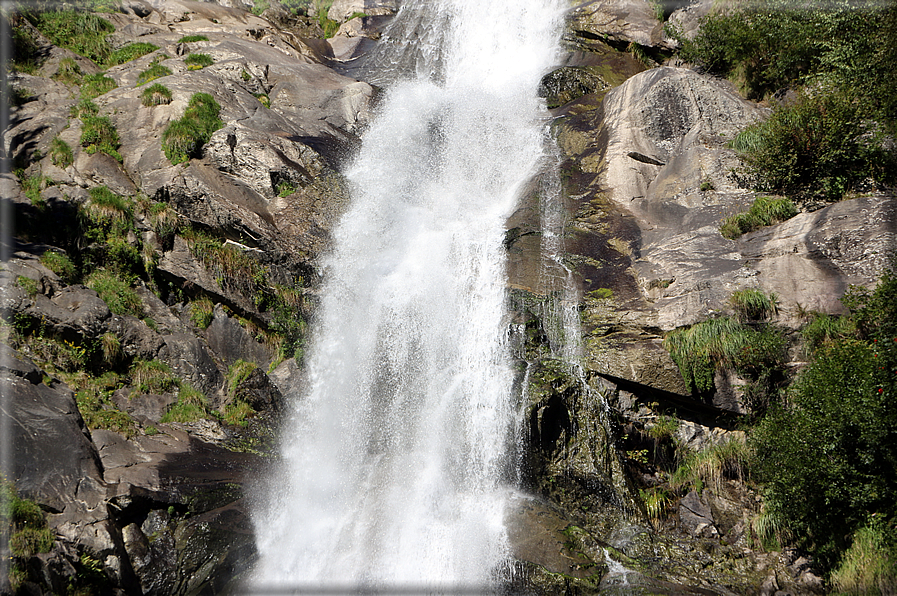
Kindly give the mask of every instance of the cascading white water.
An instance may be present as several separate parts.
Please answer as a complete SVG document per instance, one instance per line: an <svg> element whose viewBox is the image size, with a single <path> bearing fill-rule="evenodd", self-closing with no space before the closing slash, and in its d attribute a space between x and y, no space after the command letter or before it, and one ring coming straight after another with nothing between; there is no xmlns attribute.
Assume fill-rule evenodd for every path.
<svg viewBox="0 0 897 596"><path fill-rule="evenodd" d="M260 560L255 577L258 586L350 586L485 587L509 559L503 522L508 479L513 477L515 400L505 317L504 227L521 190L544 157L545 130L544 105L535 95L539 79L556 60L561 9L555 0L443 0L417 3L402 10L441 25L435 52L419 52L412 62L414 79L392 84L353 164L344 173L351 184L352 206L335 231L335 247L325 266L326 279L308 353L308 391L298 397L282 449L282 461L254 515ZM440 63L425 64L429 56L439 57ZM402 64L398 55L389 64Z"/></svg>

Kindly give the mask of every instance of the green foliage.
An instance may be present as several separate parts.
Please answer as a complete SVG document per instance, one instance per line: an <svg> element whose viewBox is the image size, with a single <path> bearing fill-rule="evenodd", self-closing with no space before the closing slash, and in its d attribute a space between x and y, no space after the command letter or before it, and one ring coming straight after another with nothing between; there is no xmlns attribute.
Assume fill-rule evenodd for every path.
<svg viewBox="0 0 897 596"><path fill-rule="evenodd" d="M212 322L214 314L214 304L206 297L202 297L190 303L190 319L193 324L200 329L206 329Z"/></svg>
<svg viewBox="0 0 897 596"><path fill-rule="evenodd" d="M178 40L178 43L188 43L204 41L208 41L208 37L204 35L198 34L190 35L184 36Z"/></svg>
<svg viewBox="0 0 897 596"><path fill-rule="evenodd" d="M154 62L145 70L138 75L137 82L137 86L140 86L155 79L167 76L172 74L172 72L169 68L158 62ZM143 105L147 105L145 101Z"/></svg>
<svg viewBox="0 0 897 596"><path fill-rule="evenodd" d="M733 146L747 165L759 189L832 201L839 200L860 181L868 177L882 183L894 182L893 168L897 162L897 152L887 148L887 142L882 130L869 120L870 110L855 93L836 89L824 89L804 93L793 103L777 105L769 118L746 129L738 135Z"/></svg>
<svg viewBox="0 0 897 596"><path fill-rule="evenodd" d="M318 23L326 38L330 38L334 36L340 27L340 23L328 17L329 10L334 2L330 1L321 2L318 6L318 11L317 15L318 19Z"/></svg>
<svg viewBox="0 0 897 596"><path fill-rule="evenodd" d="M204 93L197 93L192 96L184 115L181 119L172 121L163 133L162 138L162 144L166 157L174 164L185 162L191 158L200 156L202 147L211 137L214 132L223 126L223 122L219 118L220 106L211 95Z"/></svg>
<svg viewBox="0 0 897 596"><path fill-rule="evenodd" d="M140 318L143 314L143 304L138 294L132 289L130 281L124 279L113 271L105 270L98 270L90 275L86 280L86 285L97 292L113 313L121 315L131 315Z"/></svg>
<svg viewBox="0 0 897 596"><path fill-rule="evenodd" d="M267 269L262 266L251 256L236 246L225 244L218 239L191 229L183 235L192 253L215 277L221 287L239 292L251 299L256 306L263 307L269 303L273 294L267 279Z"/></svg>
<svg viewBox="0 0 897 596"><path fill-rule="evenodd" d="M298 189L297 185L288 180L283 180L278 183L277 188L277 193L279 197L287 197L292 194L295 193Z"/></svg>
<svg viewBox="0 0 897 596"><path fill-rule="evenodd" d="M170 104L172 97L171 91L168 88L161 84L155 83L143 91L141 95L141 101L143 105L149 107L159 105Z"/></svg>
<svg viewBox="0 0 897 596"><path fill-rule="evenodd" d="M63 140L57 136L51 141L50 150L50 156L53 164L64 169L71 165L74 161L73 152L70 146Z"/></svg>
<svg viewBox="0 0 897 596"><path fill-rule="evenodd" d="M80 91L80 98L90 100L109 92L118 86L114 79L106 76L102 73L92 75L85 75L82 80Z"/></svg>
<svg viewBox="0 0 897 596"><path fill-rule="evenodd" d="M123 160L118 150L120 143L118 132L111 120L105 116L82 116L82 132L80 142L88 154L103 152L120 162Z"/></svg>
<svg viewBox="0 0 897 596"><path fill-rule="evenodd" d="M89 58L99 65L106 64L113 52L111 47L105 37L115 31L112 24L98 16L89 12L79 12L72 10L57 11L51 10L41 12L33 11L25 14L29 21L56 45L70 50L82 56Z"/></svg>
<svg viewBox="0 0 897 596"><path fill-rule="evenodd" d="M767 294L760 290L749 288L734 291L730 297L730 304L735 311L737 318L743 322L764 320L778 314L778 296L774 293Z"/></svg>
<svg viewBox="0 0 897 596"><path fill-rule="evenodd" d="M225 405L223 416L224 421L228 424L238 426L245 426L248 418L253 416L255 412L249 404L242 400L237 399L234 403Z"/></svg>
<svg viewBox="0 0 897 596"><path fill-rule="evenodd" d="M99 107L94 102L89 99L82 99L70 109L70 116L74 118L81 117L81 118L98 115Z"/></svg>
<svg viewBox="0 0 897 596"><path fill-rule="evenodd" d="M118 337L115 333L110 331L103 334L100 338L100 346L103 356L104 361L109 365L113 365L122 357L123 353L121 347L121 343Z"/></svg>
<svg viewBox="0 0 897 596"><path fill-rule="evenodd" d="M745 441L736 438L732 438L724 442L710 446L700 451L688 453L682 458L682 462L675 472L671 475L669 483L674 488L679 488L687 486L695 487L699 490L704 486L711 486L719 490L724 478L741 480L746 479L751 460L750 451Z"/></svg>
<svg viewBox="0 0 897 596"><path fill-rule="evenodd" d="M49 269L59 276L64 282L69 284L74 283L77 279L77 271L74 264L66 253L54 250L46 250L40 257L40 262Z"/></svg>
<svg viewBox="0 0 897 596"><path fill-rule="evenodd" d="M167 364L158 360L136 360L132 366L130 372L131 382L137 393L144 393L160 394L175 391L180 385L180 381Z"/></svg>
<svg viewBox="0 0 897 596"><path fill-rule="evenodd" d="M66 85L77 85L81 83L82 77L82 72L78 64L71 58L64 58L60 60L56 73L51 77L54 79Z"/></svg>
<svg viewBox="0 0 897 596"><path fill-rule="evenodd" d="M673 503L672 497L668 491L662 488L656 487L648 489L640 489L639 492L641 498L645 505L646 512L650 520L655 521L662 519L671 508Z"/></svg>
<svg viewBox="0 0 897 596"><path fill-rule="evenodd" d="M27 74L36 74L41 61L38 55L38 47L36 41L24 27L16 26L16 20L22 17L14 14L10 20L12 58L11 66L15 71Z"/></svg>
<svg viewBox="0 0 897 596"><path fill-rule="evenodd" d="M174 422L183 423L189 423L194 422L203 418L207 418L209 414L205 395L201 392L188 384L183 383L178 394L178 400L163 417L159 422L166 423Z"/></svg>
<svg viewBox="0 0 897 596"><path fill-rule="evenodd" d="M779 198L768 196L758 196L752 204L749 210L726 218L719 229L724 237L732 240L736 239L743 234L751 232L766 226L773 225L789 219L797 214L797 210L793 202L786 197Z"/></svg>
<svg viewBox="0 0 897 596"><path fill-rule="evenodd" d="M129 222L133 216L133 207L132 203L128 198L118 195L105 186L96 186L89 190L90 201L89 208L90 212L94 214L97 219L101 221L109 221L113 220L123 222Z"/></svg>
<svg viewBox="0 0 897 596"><path fill-rule="evenodd" d="M821 313L813 313L810 321L800 330L808 351L811 355L818 349L835 341L845 339L854 335L856 330L851 318Z"/></svg>
<svg viewBox="0 0 897 596"><path fill-rule="evenodd" d="M188 66L188 70L197 70L213 65L214 61L208 54L195 53L191 53L184 59L184 63Z"/></svg>
<svg viewBox="0 0 897 596"><path fill-rule="evenodd" d="M41 195L41 190L46 187L50 179L40 175L26 178L22 181L23 190L26 196L30 201L32 205L42 210L45 206L45 202Z"/></svg>
<svg viewBox="0 0 897 596"><path fill-rule="evenodd" d="M668 334L664 341L664 345L670 353L687 385L697 394L705 394L713 390L715 373L718 368L733 368L740 374L755 380L769 380L763 374L781 368L784 357L785 340L780 331L772 327L764 326L759 329L745 325L733 318L721 317L696 324L689 328L678 329Z"/></svg>
<svg viewBox="0 0 897 596"><path fill-rule="evenodd" d="M661 415L654 422L651 426L646 429L649 435L656 441L661 441L671 439L674 437L679 427L679 422L676 418L671 416Z"/></svg>
<svg viewBox="0 0 897 596"><path fill-rule="evenodd" d="M292 14L297 15L307 15L311 4L311 0L280 0L281 6Z"/></svg>
<svg viewBox="0 0 897 596"><path fill-rule="evenodd" d="M96 379L88 377L78 386L74 386L78 408L88 428L110 430L131 437L136 431L136 425L133 419L127 413L117 409L111 402L110 398L113 391L121 386L119 377L113 373L108 373Z"/></svg>
<svg viewBox="0 0 897 596"><path fill-rule="evenodd" d="M133 60L159 49L157 46L150 43L140 42L130 43L118 50L113 51L110 56L107 63L110 65L119 65Z"/></svg>
<svg viewBox="0 0 897 596"><path fill-rule="evenodd" d="M27 527L14 533L10 536L9 543L10 550L15 557L28 558L35 554L49 552L52 548L55 538L55 534L48 528L37 528Z"/></svg>
<svg viewBox="0 0 897 596"><path fill-rule="evenodd" d="M25 291L28 296L32 298L37 295L39 288L36 280L21 275L16 277L16 286L20 288Z"/></svg>
<svg viewBox="0 0 897 596"><path fill-rule="evenodd" d="M177 212L166 203L158 202L152 205L149 210L149 214L150 224L158 239L163 246L169 246L180 227L180 222Z"/></svg>
<svg viewBox="0 0 897 596"><path fill-rule="evenodd" d="M261 104L267 108L270 108L270 99L268 95L264 93L258 93L253 95L258 99Z"/></svg>
<svg viewBox="0 0 897 596"><path fill-rule="evenodd" d="M837 593L847 595L888 594L897 583L897 532L893 520L885 520L879 515L872 515L866 524L854 533L850 547L845 553L839 565L831 574L831 583Z"/></svg>
<svg viewBox="0 0 897 596"><path fill-rule="evenodd" d="M239 359L228 368L228 372L226 376L226 384L229 395L236 396L239 394L239 386L246 381L259 366L254 363Z"/></svg>

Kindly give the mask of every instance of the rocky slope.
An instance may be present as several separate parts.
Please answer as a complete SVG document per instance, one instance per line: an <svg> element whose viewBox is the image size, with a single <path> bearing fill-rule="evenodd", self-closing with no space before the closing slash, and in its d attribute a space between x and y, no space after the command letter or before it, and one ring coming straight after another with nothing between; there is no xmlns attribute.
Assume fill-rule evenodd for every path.
<svg viewBox="0 0 897 596"><path fill-rule="evenodd" d="M128 1L120 13L104 15L114 26L113 46L145 41L158 49L104 71L114 84L91 100L119 133L116 151L97 150L83 134L92 121L81 99L98 66L28 29L45 59L37 71L12 77L17 98L3 142L18 171L3 178L4 194L13 198L17 230L3 274L4 345L1 366L11 416L15 487L44 510L55 538L50 552L17 556L18 582L29 594L77 589L150 594L218 593L236 585L252 564L254 549L245 488L264 469L284 400L300 387L304 322L314 314L319 257L349 197L338 171L372 116L377 88L354 78L356 57L371 49L397 6L390 2L334 2L328 17L344 24L332 41L304 37L317 26L272 7L260 17L235 6L176 0ZM821 585L800 553L765 553L749 535L760 497L731 478L669 504L675 515L651 522L637 488L658 480L638 454L670 446L649 434L662 413L676 412L670 436L695 449L736 436L734 416L746 410L739 378L720 378L712 395L693 396L661 341L666 332L727 310L732 291L749 287L780 295L780 322L795 328L804 309L835 312L848 284L871 285L896 244L893 195L871 193L800 215L732 241L719 234L720 219L747 207L755 196L732 171L740 165L727 144L742 127L764 116L764 108L744 100L728 84L674 65L650 69L624 48L635 43L658 61L673 47L647 0L598 0L580 3L570 15L565 64L545 78L542 90L554 112L563 203L563 263L572 271L574 308L582 323L584 354L581 375L562 362L556 348L562 275L548 275L540 238L545 225L539 202L551 174L539 175L508 224L509 283L520 366L528 371L526 481L530 493L508 517L521 592L548 593L736 593L813 592ZM176 164L164 154L165 130L185 115L198 92L213 97L221 123L191 159ZM166 86L172 96L146 106L140 77L158 64L169 71L151 82ZM678 7L670 18L689 31L709 2ZM110 292L95 276L98 269L112 272L125 284ZM187 62L190 54L206 54L213 63L197 70ZM77 64L81 86L62 75ZM121 305L131 292L137 304Z"/></svg>

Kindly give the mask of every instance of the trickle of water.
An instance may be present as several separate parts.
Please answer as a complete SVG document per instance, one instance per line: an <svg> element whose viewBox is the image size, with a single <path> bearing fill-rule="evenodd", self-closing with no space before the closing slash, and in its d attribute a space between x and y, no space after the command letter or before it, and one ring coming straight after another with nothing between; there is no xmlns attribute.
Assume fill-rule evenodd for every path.
<svg viewBox="0 0 897 596"><path fill-rule="evenodd" d="M335 248L325 265L326 279L308 353L308 391L295 397L295 410L285 430L282 460L253 516L260 558L255 581L263 586L381 587L484 588L509 564L503 519L513 459L515 424L513 381L505 322L504 227L522 188L545 155L544 105L535 97L539 79L556 60L561 10L556 1L418 0L404 7L392 32L419 32L421 23L432 22L440 28L420 52L413 38L384 46L413 53L377 57L377 63L393 69L384 80L411 79L392 84L346 176L351 186L352 206L335 231Z"/></svg>

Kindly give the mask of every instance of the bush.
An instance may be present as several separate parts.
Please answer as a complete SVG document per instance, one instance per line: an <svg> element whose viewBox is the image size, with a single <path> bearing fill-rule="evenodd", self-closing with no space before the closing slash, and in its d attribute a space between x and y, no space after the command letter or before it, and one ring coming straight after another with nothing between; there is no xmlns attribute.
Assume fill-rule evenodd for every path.
<svg viewBox="0 0 897 596"><path fill-rule="evenodd" d="M146 83L159 78L167 76L172 74L172 71L167 67L157 62L154 62L145 70L140 73L137 79L137 86L141 86ZM148 105L145 102L144 105Z"/></svg>
<svg viewBox="0 0 897 596"><path fill-rule="evenodd" d="M169 366L162 362L157 360L144 361L139 359L131 366L131 381L137 393L144 393L160 394L173 391L180 386L180 381L174 374Z"/></svg>
<svg viewBox="0 0 897 596"><path fill-rule="evenodd" d="M9 545L11 553L16 557L29 558L35 554L51 552L55 539L55 535L49 528L37 528L27 527L12 534L9 539Z"/></svg>
<svg viewBox="0 0 897 596"><path fill-rule="evenodd" d="M835 341L845 339L855 334L855 327L850 318L813 312L812 319L800 330L810 356L819 348L830 344Z"/></svg>
<svg viewBox="0 0 897 596"><path fill-rule="evenodd" d="M207 329L213 320L214 312L214 304L207 297L202 297L190 303L190 315L191 321L198 329Z"/></svg>
<svg viewBox="0 0 897 596"><path fill-rule="evenodd" d="M776 294L772 293L768 295L760 290L749 288L735 291L730 297L730 304L734 309L739 320L743 322L764 320L778 314L778 298Z"/></svg>
<svg viewBox="0 0 897 596"><path fill-rule="evenodd" d="M82 116L82 130L80 142L88 154L103 152L120 162L123 160L118 150L120 143L118 132L111 120L105 116Z"/></svg>
<svg viewBox="0 0 897 596"><path fill-rule="evenodd" d="M115 30L111 23L94 14L87 12L77 12L73 10L59 11L30 12L25 15L33 25L52 41L56 45L70 50L82 56L89 58L99 65L104 65L112 54L112 48L105 38Z"/></svg>
<svg viewBox="0 0 897 596"><path fill-rule="evenodd" d="M79 85L82 79L82 73L78 64L71 58L65 58L60 61L57 71L52 78L67 85Z"/></svg>
<svg viewBox="0 0 897 596"><path fill-rule="evenodd" d="M716 445L712 445L700 451L687 454L680 465L670 478L670 485L674 488L693 487L700 492L704 486L712 486L719 492L723 478L742 480L746 478L751 459L749 449L744 440L733 438Z"/></svg>
<svg viewBox="0 0 897 596"><path fill-rule="evenodd" d="M159 105L170 104L172 97L171 91L168 88L161 84L155 83L143 91L141 95L141 101L143 105L149 107Z"/></svg>
<svg viewBox="0 0 897 596"><path fill-rule="evenodd" d="M88 209L96 216L99 221L110 221L129 222L133 217L133 206L132 201L113 192L106 186L96 186L89 190L90 203Z"/></svg>
<svg viewBox="0 0 897 596"><path fill-rule="evenodd" d="M71 259L65 253L52 250L48 250L40 256L40 262L49 269L59 276L65 283L70 284L75 282L77 278L77 271Z"/></svg>
<svg viewBox="0 0 897 596"><path fill-rule="evenodd" d="M112 387L103 387L90 382L87 387L82 388L76 392L76 402L86 425L90 429L102 429L109 430L131 437L136 431L136 425L133 419L127 413L117 409L109 400Z"/></svg>
<svg viewBox="0 0 897 596"><path fill-rule="evenodd" d="M198 70L211 65L215 62L213 60L209 55L203 54L190 54L183 60L188 67L188 70Z"/></svg>
<svg viewBox="0 0 897 596"><path fill-rule="evenodd" d="M861 595L891 593L897 584L897 532L893 520L885 520L879 515L872 515L867 523L853 535L851 546L845 553L837 568L831 573L831 583L838 594Z"/></svg>
<svg viewBox="0 0 897 596"><path fill-rule="evenodd" d="M188 43L204 41L208 41L208 37L204 35L188 35L184 36L178 40L178 43Z"/></svg>
<svg viewBox="0 0 897 596"><path fill-rule="evenodd" d="M32 298L37 295L39 288L37 281L33 279L21 275L16 277L16 286L23 290L28 296Z"/></svg>
<svg viewBox="0 0 897 596"><path fill-rule="evenodd" d="M896 178L893 169L897 164L897 153L886 148L885 135L869 119L870 113L855 93L836 89L805 92L792 104L776 106L769 118L742 131L732 145L747 165L759 189L785 194L838 201L861 180L870 177L881 183L890 183Z"/></svg>
<svg viewBox="0 0 897 596"><path fill-rule="evenodd" d="M74 160L73 156L73 152L70 146L63 140L57 136L51 141L50 150L50 156L53 164L61 168L66 168L72 164Z"/></svg>
<svg viewBox="0 0 897 596"><path fill-rule="evenodd" d="M130 283L112 271L100 270L91 274L86 281L86 285L97 292L113 313L121 315L131 315L140 318L143 314L143 305L141 299L131 287Z"/></svg>
<svg viewBox="0 0 897 596"><path fill-rule="evenodd" d="M786 197L780 198L765 196L759 196L754 201L749 210L726 218L720 228L721 234L726 238L734 240L743 234L751 232L766 226L773 225L789 219L797 214L797 209L792 201Z"/></svg>
<svg viewBox="0 0 897 596"><path fill-rule="evenodd" d="M130 43L116 51L112 52L108 61L108 65L117 65L125 63L150 53L158 49L159 47L150 43L140 42L135 43Z"/></svg>
<svg viewBox="0 0 897 596"><path fill-rule="evenodd" d="M197 93L192 96L183 118L171 122L163 133L162 138L162 144L166 157L174 164L185 162L191 158L200 156L202 147L210 138L214 132L224 125L219 117L220 107L211 95L204 93Z"/></svg>
<svg viewBox="0 0 897 596"><path fill-rule="evenodd" d="M784 360L785 339L779 330L768 326L757 329L745 325L733 318L723 317L705 321L688 328L677 329L666 336L664 343L687 385L697 394L706 394L714 390L714 377L717 369L731 368L750 380L776 383Z"/></svg>
<svg viewBox="0 0 897 596"><path fill-rule="evenodd" d="M80 91L80 95L82 99L93 99L114 89L118 86L114 79L106 76L102 73L92 75L85 75L82 80Z"/></svg>
<svg viewBox="0 0 897 596"><path fill-rule="evenodd" d="M70 116L74 118L79 117L83 118L97 115L99 111L99 107L94 102L89 99L82 99L70 109Z"/></svg>

